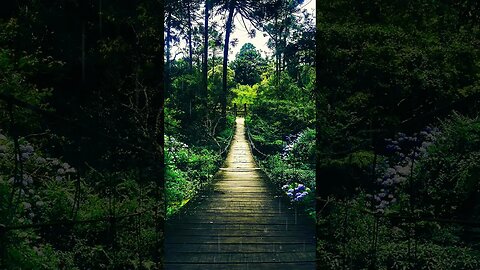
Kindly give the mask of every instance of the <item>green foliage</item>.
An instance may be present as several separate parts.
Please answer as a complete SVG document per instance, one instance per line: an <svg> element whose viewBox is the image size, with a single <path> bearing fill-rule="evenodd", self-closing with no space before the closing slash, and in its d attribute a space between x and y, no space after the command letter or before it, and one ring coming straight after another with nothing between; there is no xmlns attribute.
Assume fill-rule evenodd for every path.
<svg viewBox="0 0 480 270"><path fill-rule="evenodd" d="M397 202L389 207L387 213L404 213L409 210L408 204L412 202L415 215L430 217L439 217L447 219L478 220L478 177L479 126L477 117L472 118L455 114L440 122L440 132L436 136L433 144L426 148L426 155L416 159L412 185L406 184L400 185ZM374 219L373 214L368 214L370 204L362 190L372 192L373 184L371 180L371 165L374 159L371 152L359 151L338 159L325 159L320 165L322 184L321 194L326 194L321 198L329 198L318 224L321 229L318 246L321 263L326 267L337 269L348 267L355 269L369 268L372 263L372 254L371 245L367 245L373 236L371 230ZM475 269L479 267L480 258L474 235L467 233L470 229L459 224L416 220L415 225L415 240L417 244L408 257L408 242L406 238L411 225L401 220L389 218L388 215L379 218L377 248L375 262L377 269ZM379 154L376 160L377 164L382 164L387 158ZM450 259L453 254L458 257L454 260Z"/></svg>
<svg viewBox="0 0 480 270"><path fill-rule="evenodd" d="M249 108L251 115L248 120L254 140L259 143L258 147L267 152L276 151L280 151L284 140L287 135L295 134L303 130L308 127L312 127L314 122L314 116L315 106L314 101L311 97L312 93L309 88L302 87L285 73L277 87L276 77L266 73L264 80L258 85L257 92L257 97L254 102ZM314 73L310 73L309 76L314 76ZM315 80L311 78L307 80Z"/></svg>
<svg viewBox="0 0 480 270"><path fill-rule="evenodd" d="M10 119L8 104L0 100L0 182L0 224L11 226L35 225L33 227L8 230L2 236L0 269L139 269L139 259L147 264L153 261L156 223L164 214L153 190L163 192L151 183L157 180L160 165L137 148L148 148L152 153L161 149L157 144L161 111L161 94L158 90L163 78L159 73L163 50L161 8L161 3L154 1L140 1L133 5L128 1L84 3L80 1L49 3L27 1L19 5L8 3L2 5L0 24L0 94L10 95L30 105L55 113L55 118L15 105ZM142 211L146 211L138 216L121 219L108 219L109 215L117 216ZM12 137L19 136L19 153L15 153ZM88 222L72 225L66 220L87 220ZM139 146L134 150L124 145ZM55 225L41 226L42 222ZM21 164L13 164L17 158ZM150 176L154 170L155 180ZM161 209L154 214L152 209ZM155 157L162 156L157 151Z"/></svg>
<svg viewBox="0 0 480 270"><path fill-rule="evenodd" d="M426 238L417 235L415 252L408 253L408 240L405 240L408 234L408 228L407 224L386 218L381 218L379 222L376 257L374 261L376 269L406 269L410 268L419 269L475 269L479 267L480 263L478 250L450 241L446 242L432 241L432 239L447 238L454 238L458 232L453 225L448 225L431 222L418 223L417 230L429 232L433 235ZM371 240L372 238L371 231L374 220L373 215L366 214L362 209L365 202L360 194L358 198L347 201L329 201L325 208L323 213L318 221L318 225L320 229L319 241L317 245L317 251L320 256L319 261L321 266L330 269L368 269L373 263Z"/></svg>
<svg viewBox="0 0 480 270"><path fill-rule="evenodd" d="M258 85L256 84L252 86L246 85L242 85L238 84L235 88L232 89L232 94L233 92L234 97L232 100L232 104L236 104L240 107L244 104L251 105L254 101L257 95L257 93Z"/></svg>
<svg viewBox="0 0 480 270"><path fill-rule="evenodd" d="M201 80L199 72L194 74L183 74L175 78L172 83L171 90L172 92L169 99L175 104L175 108L177 111L182 113L182 118L185 120L191 111L192 102L197 102L197 96L199 95L198 86L200 80Z"/></svg>
<svg viewBox="0 0 480 270"><path fill-rule="evenodd" d="M209 92L212 97L219 97L222 90L222 66L218 65L208 71L208 77L209 83L208 88L210 92ZM235 77L235 71L232 69L228 67L227 70L227 86L229 89L235 86L234 75Z"/></svg>
<svg viewBox="0 0 480 270"><path fill-rule="evenodd" d="M441 134L433 146L429 148L428 156L420 161L417 170L416 181L420 192L427 195L419 199L426 212L432 212L436 215L443 216L480 217L480 208L478 199L474 199L479 196L480 186L479 176L480 174L480 122L478 118L470 118L456 114L443 121L440 128Z"/></svg>
<svg viewBox="0 0 480 270"><path fill-rule="evenodd" d="M316 186L315 179L315 165L316 133L313 128L315 103L312 98L315 75L311 68L305 66L302 78L298 81L293 79L287 72L282 73L280 79L269 72L264 73L262 82L253 86L257 93L256 97L248 108L249 114L246 120L254 143L267 157L258 163L267 174L269 180L280 193L282 186L294 183L300 183L314 190ZM314 218L315 217L314 194L310 193L301 203L302 207Z"/></svg>
<svg viewBox="0 0 480 270"><path fill-rule="evenodd" d="M266 172L273 184L279 188L285 184L292 183L296 182L305 184L305 185L314 189L315 185L315 172L311 166L312 165L293 164L287 161L283 160L279 154L275 155L271 155L261 162L262 167L265 168Z"/></svg>
<svg viewBox="0 0 480 270"><path fill-rule="evenodd" d="M13 140L0 133L0 224L14 225L60 223L72 219L72 214L75 213L74 220L100 220L96 222L77 223L73 226L65 225L44 226L39 228L12 230L3 235L2 240L5 256L1 266L7 269L55 269L65 267L69 269L79 269L94 268L107 269L113 265L117 267L123 265L128 268L134 267L129 263L139 257L130 251L141 248L147 252L152 251L155 239L154 230L154 221L151 213L145 213L132 218L118 219L116 237L112 239L112 227L107 218L111 213L117 216L125 215L152 209L156 203L154 198L146 195L153 187L138 183L134 172L119 172L112 174L100 174L95 170L90 170L80 179L76 178L76 169L60 159L45 156L36 145L24 140L20 140L23 176L13 177L15 169ZM133 219L144 224L138 236ZM74 204L76 192L80 192L79 207L75 211ZM113 240L118 249L114 252L109 246ZM152 260L146 254L145 261ZM114 193L115 200L111 201Z"/></svg>
<svg viewBox="0 0 480 270"><path fill-rule="evenodd" d="M200 191L211 184L214 175L218 169L221 161L221 156L217 153L211 150L199 148L190 147L170 136L165 136L165 146L167 150L165 157L165 161L167 165L166 175L165 173L166 189L167 217L174 214Z"/></svg>
<svg viewBox="0 0 480 270"><path fill-rule="evenodd" d="M447 28L442 28L440 35L437 28L433 26L416 27L412 25L415 15L407 13L404 18L394 13L393 3L374 4L376 10L370 14L361 14L370 8L367 3L360 3L347 10L356 10L353 16L347 17L344 9L340 15L334 12L349 1L337 1L338 6L328 8L322 4L326 9L321 15L322 20L318 27L319 47L320 92L327 102L322 108L326 109L327 104L334 111L337 121L350 121L348 134L357 128L359 123L364 126L379 125L388 129L405 119L412 117L414 110L416 115L432 111L436 108L446 106L452 102L461 98L478 95L478 51L474 36L466 33L467 25L459 31L447 32ZM433 6L426 14L419 14L421 24L432 19L434 24L439 23L437 15L431 13L438 8ZM341 118L346 112L363 121L357 121ZM417 3L412 3L422 10L433 3L421 5ZM445 7L448 12L457 12L454 7ZM338 19L330 22L332 13L338 15ZM366 19L374 14L378 16L372 21ZM469 111L465 106L462 110Z"/></svg>
<svg viewBox="0 0 480 270"><path fill-rule="evenodd" d="M310 164L294 163L283 159L280 154L273 154L275 155L270 155L264 160L260 162L260 165L267 175L269 183L280 193L286 194L281 191L283 186L295 183L300 183L314 191L316 186L314 165ZM315 192L312 192L299 203L312 218L315 218L314 195Z"/></svg>
<svg viewBox="0 0 480 270"><path fill-rule="evenodd" d="M255 46L250 43L245 43L241 48L235 59L231 64L231 66L235 73L235 82L242 85L247 85L252 86L257 83L259 83L261 79L260 75L264 72L266 65L266 61L261 57L260 53L256 50Z"/></svg>
<svg viewBox="0 0 480 270"><path fill-rule="evenodd" d="M317 8L317 73L319 77L317 120L319 136L318 147L320 159L319 191L325 208L319 218L320 233L318 251L323 269L474 269L479 267L480 255L470 228L459 224L417 220L414 224L408 224L402 219L387 218L392 213L416 217L432 217L478 221L479 216L478 185L479 144L478 111L479 78L478 15L469 11L478 10L478 5L471 1L452 2L398 1L379 2L340 0L319 1ZM439 120L441 133L431 146L417 146L424 151L417 154L413 165L394 163L398 156L383 152L384 139L393 137L392 133L401 131L410 135L427 126L436 126ZM388 160L390 168L395 171L394 165L414 167L412 180L409 173L405 181L394 187L384 183L383 175L372 175L374 161L378 171ZM367 213L374 200L383 201L381 197L370 196L371 200L365 201L366 193L390 194L395 189L395 201L378 220L378 234L372 232L374 217ZM411 226L415 229L414 239L408 243ZM458 110L460 115L447 117L453 109ZM373 237L377 237L376 250L373 249ZM414 155L406 152L403 157ZM372 147L377 154L374 158Z"/></svg>
<svg viewBox="0 0 480 270"><path fill-rule="evenodd" d="M292 146L291 149L287 155L287 159L296 162L301 162L307 164L315 164L316 162L315 154L316 148L316 130L308 128L303 131L299 135Z"/></svg>
<svg viewBox="0 0 480 270"><path fill-rule="evenodd" d="M14 59L14 52L6 48L0 50L0 94L8 95L42 108L46 108L47 104L46 100L51 94L51 89L39 89L38 86L31 82L31 78L37 69L46 68L42 65L48 66L56 64L50 58L42 59L38 52L34 55L26 55L22 56L18 59ZM24 126L32 128L36 126L37 122L30 119L38 117L31 113L23 111L18 113L18 110L13 112L17 122L20 126ZM0 125L4 127L9 127L8 121L10 118L8 105L2 101L0 104ZM6 40L0 40L1 45ZM1 32L0 37L2 37Z"/></svg>
<svg viewBox="0 0 480 270"><path fill-rule="evenodd" d="M314 190L315 186L315 173L313 164L315 160L315 139L316 133L313 128L315 111L314 91L315 87L315 70L313 64L314 40L313 35L315 31L312 18L308 12L303 13L303 19L294 15L299 12L298 7L301 1L281 1L276 5L279 9L270 9L268 14L263 15L265 20L264 29L270 36L269 45L274 51L273 59L265 67L259 54L252 45L248 43L244 45L232 65L235 70L235 80L241 84L233 89L234 96L232 103L242 104L247 103L248 114L246 118L249 133L257 149L267 156L256 156L264 160L259 160L259 164L266 173L273 186L280 192L283 186L295 183L301 183ZM314 216L313 192L301 202L305 210ZM292 142L290 137L299 136Z"/></svg>

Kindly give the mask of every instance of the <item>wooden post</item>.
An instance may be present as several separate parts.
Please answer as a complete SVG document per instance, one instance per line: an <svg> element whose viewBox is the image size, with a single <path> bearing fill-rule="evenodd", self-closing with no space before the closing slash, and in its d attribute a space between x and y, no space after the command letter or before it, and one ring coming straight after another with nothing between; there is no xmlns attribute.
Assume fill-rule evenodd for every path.
<svg viewBox="0 0 480 270"><path fill-rule="evenodd" d="M248 104L244 103L244 115L246 118L247 114L247 105Z"/></svg>

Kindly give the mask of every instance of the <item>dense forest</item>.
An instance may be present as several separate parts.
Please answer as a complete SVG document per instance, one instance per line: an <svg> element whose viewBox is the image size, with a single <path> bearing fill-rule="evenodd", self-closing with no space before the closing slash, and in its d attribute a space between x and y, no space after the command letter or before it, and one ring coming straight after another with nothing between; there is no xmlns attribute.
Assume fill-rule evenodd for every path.
<svg viewBox="0 0 480 270"><path fill-rule="evenodd" d="M0 5L0 263L0 269L149 269L161 266L162 224L164 214L162 165L163 151L162 121L163 9L159 1L62 1L3 1Z"/></svg>
<svg viewBox="0 0 480 270"><path fill-rule="evenodd" d="M321 269L478 269L480 265L480 181L480 122L479 118L480 70L480 7L477 1L366 1L331 0L319 2L317 8L317 55L318 105L317 109L318 151L318 234L317 257Z"/></svg>
<svg viewBox="0 0 480 270"><path fill-rule="evenodd" d="M258 162L267 174L277 192L304 206L314 218L315 162L314 98L315 76L315 18L311 11L301 8L303 1L280 1L168 1L166 8L165 48L166 92L165 106L166 182L167 214L171 216L211 185L215 175L223 161L233 135L236 113L245 110L249 136ZM248 40L230 40L231 31L240 28L253 38L257 34L268 36L268 46L273 54L265 56ZM291 192L301 184L309 189L299 199ZM233 59L228 59L230 46L242 46ZM234 17L250 22L251 28L244 23L236 26Z"/></svg>
<svg viewBox="0 0 480 270"><path fill-rule="evenodd" d="M302 0L153 0L23 1L13 0L0 3L0 269L160 269L163 264L164 221L174 218L211 188L229 150L239 117L245 118L246 137L256 163L273 191L288 203L289 209L316 222L318 268L328 269L480 269L480 5L478 1L369 1L335 0L318 1L315 15ZM231 38L235 30L246 31L251 39L260 34L268 38L267 52L254 46L253 41ZM230 53L235 46L241 48L235 56Z"/></svg>

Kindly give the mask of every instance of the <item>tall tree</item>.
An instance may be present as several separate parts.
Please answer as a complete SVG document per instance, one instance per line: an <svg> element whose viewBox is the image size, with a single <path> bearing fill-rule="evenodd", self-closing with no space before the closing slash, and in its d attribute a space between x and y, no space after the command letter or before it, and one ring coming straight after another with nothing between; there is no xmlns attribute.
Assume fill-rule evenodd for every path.
<svg viewBox="0 0 480 270"><path fill-rule="evenodd" d="M260 21L265 17L265 11L269 1L246 0L242 1L236 0L224 0L223 5L223 9L226 10L228 15L227 18L225 30L225 35L223 67L223 75L222 112L223 124L227 123L226 122L226 111L227 83L227 74L228 56L230 40L230 36L233 26L233 20L236 13L240 15L242 19L246 19L250 21L255 25L260 25Z"/></svg>
<svg viewBox="0 0 480 270"><path fill-rule="evenodd" d="M187 32L187 37L189 49L189 66L190 72L193 72L193 55L192 36L192 20L191 7L192 1L186 1L186 7L187 25L188 29Z"/></svg>
<svg viewBox="0 0 480 270"><path fill-rule="evenodd" d="M227 85L227 70L228 60L229 44L230 34L232 30L232 26L233 22L235 7L236 2L233 0L228 1L228 17L226 22L224 50L223 57L223 68L222 70L223 74L222 79L222 83L223 87L222 87L221 110L222 123L225 125L226 121L226 107Z"/></svg>
<svg viewBox="0 0 480 270"><path fill-rule="evenodd" d="M260 82L260 76L263 68L266 64L265 60L261 56L261 55L252 43L245 43L240 50L235 59L232 63L232 67L235 73L235 81L243 85L249 85L251 86L256 83Z"/></svg>
<svg viewBox="0 0 480 270"><path fill-rule="evenodd" d="M297 14L299 10L298 7L304 0L296 0L292 1L288 0L279 0L275 2L275 9L271 10L266 18L265 26L262 28L270 37L269 43L270 47L274 49L275 61L275 72L277 79L277 85L279 81L280 74L285 68L287 60L285 56L285 52L291 36L292 28L294 28L299 19Z"/></svg>
<svg viewBox="0 0 480 270"><path fill-rule="evenodd" d="M204 26L204 38L203 59L203 92L204 96L205 108L208 113L208 109L206 105L207 104L208 90L208 64L209 34L208 36L209 28L209 7L210 5L209 0L205 0L205 5Z"/></svg>

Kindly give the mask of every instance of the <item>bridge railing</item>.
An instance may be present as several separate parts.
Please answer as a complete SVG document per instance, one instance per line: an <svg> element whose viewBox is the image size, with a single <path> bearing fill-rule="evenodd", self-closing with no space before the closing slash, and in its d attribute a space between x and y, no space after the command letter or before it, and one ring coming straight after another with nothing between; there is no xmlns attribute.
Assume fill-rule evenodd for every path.
<svg viewBox="0 0 480 270"><path fill-rule="evenodd" d="M233 106L233 111L234 117L240 116L245 117L247 116L247 104L245 103L244 102L243 106L241 104L237 105L237 103L234 103ZM243 107L243 109L244 110L240 110L239 107Z"/></svg>

